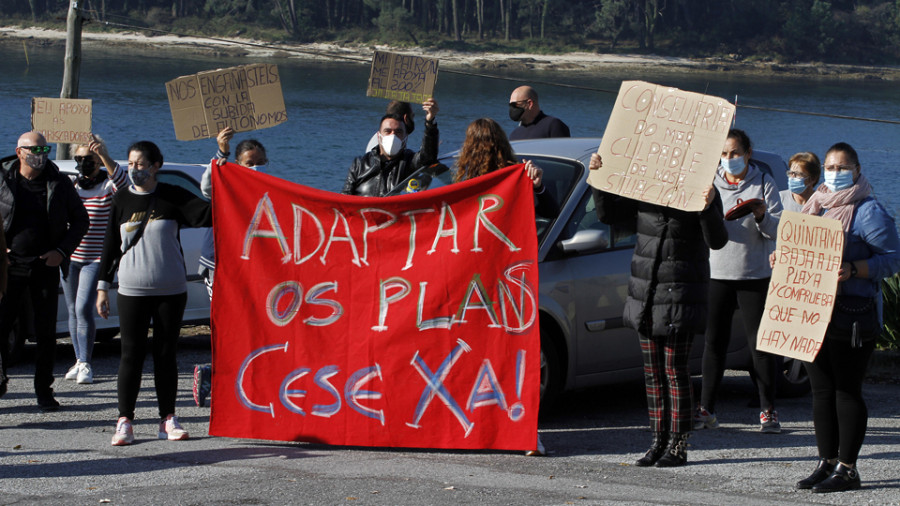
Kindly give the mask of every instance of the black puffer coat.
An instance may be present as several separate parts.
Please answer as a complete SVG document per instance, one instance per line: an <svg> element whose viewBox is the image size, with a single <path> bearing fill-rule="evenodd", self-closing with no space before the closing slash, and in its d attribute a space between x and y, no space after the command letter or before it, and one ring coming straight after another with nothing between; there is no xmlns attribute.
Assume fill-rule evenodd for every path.
<svg viewBox="0 0 900 506"><path fill-rule="evenodd" d="M438 146L439 134L436 123L426 121L424 134L421 148L418 154L408 149L404 149L390 160L384 158L379 154L381 147L377 146L362 156L354 159L342 190L342 194L368 196L383 196L418 169L436 162L438 153Z"/></svg>
<svg viewBox="0 0 900 506"><path fill-rule="evenodd" d="M629 282L629 293L624 312L624 323L645 335L658 336L670 335L683 329L698 333L704 331L707 317L709 269L709 249L721 249L727 243L728 235L724 225L721 199L717 194L713 203L703 212L687 212L622 197L594 189L593 193L599 218L604 223L623 226L637 231L637 241L631 264L631 276Z"/></svg>

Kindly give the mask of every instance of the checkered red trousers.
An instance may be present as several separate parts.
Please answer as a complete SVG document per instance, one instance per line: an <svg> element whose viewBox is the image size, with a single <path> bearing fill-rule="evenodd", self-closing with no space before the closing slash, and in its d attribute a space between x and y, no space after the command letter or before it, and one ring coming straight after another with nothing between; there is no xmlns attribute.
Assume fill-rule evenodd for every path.
<svg viewBox="0 0 900 506"><path fill-rule="evenodd" d="M644 363L645 383L649 417L652 431L659 432L685 433L692 431L693 419L693 408L691 379L688 364L689 353L693 339L692 332L681 331L669 336L655 336L651 338L641 334L640 339Z"/></svg>

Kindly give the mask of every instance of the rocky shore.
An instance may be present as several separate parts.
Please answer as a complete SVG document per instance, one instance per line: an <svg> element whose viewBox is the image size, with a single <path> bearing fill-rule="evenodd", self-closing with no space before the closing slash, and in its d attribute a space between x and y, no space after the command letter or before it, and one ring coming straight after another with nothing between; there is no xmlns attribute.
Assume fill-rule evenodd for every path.
<svg viewBox="0 0 900 506"><path fill-rule="evenodd" d="M749 62L736 56L724 58L688 58L635 54L609 54L578 52L551 55L531 54L509 54L439 50L424 48L394 48L364 44L312 43L298 44L270 43L238 38L220 39L163 35L154 35L150 32L100 32L84 31L82 38L85 49L102 47L104 51L125 51L141 54L148 52L189 54L237 57L264 57L354 61L368 65L374 50L396 51L421 54L439 59L443 68L476 71L580 71L587 72L608 69L651 68L657 72L726 72L743 75L778 76L788 78L806 78L852 80L900 80L900 67L886 67L814 63L782 64L767 62ZM65 46L65 31L39 28L0 27L0 44L21 43L44 46Z"/></svg>

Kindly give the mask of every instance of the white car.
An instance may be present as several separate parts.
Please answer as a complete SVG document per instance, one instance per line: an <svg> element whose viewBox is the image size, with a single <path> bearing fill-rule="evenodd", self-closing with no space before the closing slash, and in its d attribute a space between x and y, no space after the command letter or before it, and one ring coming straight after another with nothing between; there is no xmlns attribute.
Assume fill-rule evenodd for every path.
<svg viewBox="0 0 900 506"><path fill-rule="evenodd" d="M210 317L210 302L207 290L201 277L198 273L198 262L207 228L183 228L180 234L185 261L186 278L188 282L188 298L182 323L201 323L208 322ZM206 167L198 164L165 163L159 173L159 181L182 187L203 198L200 188L201 177ZM110 296L110 314L108 320L95 315L97 327L97 340L109 340L118 333L119 325L115 293L118 283L114 283ZM10 361L15 362L21 352L26 340L33 336L33 331L28 323L32 319L26 314L26 318L20 318L15 330L10 336ZM58 336L65 336L69 334L67 309L63 293L60 286L56 330ZM77 175L74 160L59 160L54 162L64 174ZM127 166L127 161L119 161L123 168Z"/></svg>

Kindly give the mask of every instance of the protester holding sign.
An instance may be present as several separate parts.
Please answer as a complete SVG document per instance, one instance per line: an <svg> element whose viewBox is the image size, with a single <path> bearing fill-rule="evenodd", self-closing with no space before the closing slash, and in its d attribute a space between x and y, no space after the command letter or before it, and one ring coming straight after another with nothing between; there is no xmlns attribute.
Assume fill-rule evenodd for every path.
<svg viewBox="0 0 900 506"><path fill-rule="evenodd" d="M706 205L700 212L684 211L612 194L593 188L593 195L599 219L604 223L636 230L637 242L631 264L631 274L624 314L624 323L638 332L644 363L647 403L653 438L650 449L635 463L639 466L673 467L687 464L687 438L693 427L693 407L690 371L688 367L689 352L696 332L704 327L706 320L710 249L720 249L727 243L728 236L723 220L722 203L715 188L709 185L703 195ZM592 171L603 167L600 154L593 154L589 166Z"/></svg>
<svg viewBox="0 0 900 506"><path fill-rule="evenodd" d="M91 133L91 141L87 144L71 145L70 149L79 172L78 176L70 176L89 216L90 221L89 228L82 241L72 254L68 277L62 282L68 315L68 327L76 357L76 362L65 375L65 380L73 380L80 385L93 383L91 360L96 331L94 316L100 261L104 234L108 224L113 195L127 184L126 173L109 155L103 139Z"/></svg>
<svg viewBox="0 0 900 506"><path fill-rule="evenodd" d="M481 118L470 123L457 161L457 170L454 176L454 182L463 181L492 172L498 169L519 163L503 129L497 122L489 118ZM558 205L554 197L543 184L543 170L528 160L523 160L527 174L533 183L536 200L535 213L539 216L550 219L555 218L559 211Z"/></svg>
<svg viewBox="0 0 900 506"><path fill-rule="evenodd" d="M235 159L238 164L258 172L266 172L268 161L265 148L257 139L247 139L239 142L235 149ZM199 262L199 274L203 277L210 299L212 298L215 269L215 256L213 228L205 230L204 241ZM195 402L200 407L207 406L206 398L211 394L212 371L210 363L194 364L192 391ZM220 164L224 164L230 155L230 142L236 132L230 127L225 127L217 136L218 149L214 159ZM206 198L212 199L212 162L201 176L201 191Z"/></svg>
<svg viewBox="0 0 900 506"><path fill-rule="evenodd" d="M752 149L749 137L742 130L731 129L728 134L714 182L726 209L732 210L725 216L729 240L725 247L710 254L710 278L709 309L702 369L703 375L701 402L695 421L695 429L716 428L719 423L715 414L716 395L723 377L734 312L739 305L752 357L760 403L760 430L765 433L779 433L781 429L775 409L775 387L780 357L756 349L757 331L762 317L772 269L769 263L769 255L774 251L778 222L782 212L782 206L775 181L750 161Z"/></svg>
<svg viewBox="0 0 900 506"><path fill-rule="evenodd" d="M97 305L98 312L103 319L109 317L108 291L118 270L119 284L117 301L121 335L121 355L118 377L118 419L112 446L130 445L134 439L132 426L146 352L149 326L153 322L152 350L154 361L154 375L160 419L158 435L160 439L177 440L188 439L188 434L174 416L178 374L176 360L176 346L187 298L184 260L179 238L179 230L183 227L208 227L212 225L211 203L180 187L158 182L157 175L163 163L163 155L154 143L140 140L128 149L129 175L133 184L114 197L101 258Z"/></svg>
<svg viewBox="0 0 900 506"><path fill-rule="evenodd" d="M395 114L401 117L406 127L406 132L407 136L413 133L415 128L414 117L414 112L409 102L404 102L396 100L391 100L388 104L386 110L386 114ZM379 133L376 131L372 136L369 141L366 148L367 152L378 146L379 140Z"/></svg>
<svg viewBox="0 0 900 506"><path fill-rule="evenodd" d="M821 174L820 159L812 152L800 152L792 156L789 161L788 180L788 189L781 191L780 197L785 211L801 212L802 208L815 191Z"/></svg>
<svg viewBox="0 0 900 506"><path fill-rule="evenodd" d="M406 147L408 133L402 116L394 114L385 114L379 124L379 145L353 161L343 188L342 193L350 195L373 196L383 196L416 170L435 162L437 158L439 134L435 119L439 109L436 101L432 97L423 103L423 108L426 112L425 130L421 148L417 154Z"/></svg>
<svg viewBox="0 0 900 506"><path fill-rule="evenodd" d="M838 292L832 316L822 345L814 361L806 365L813 393L813 417L818 452L820 459L816 469L809 477L795 484L798 489L811 489L815 492L831 492L858 489L861 485L856 463L866 431L868 414L862 391L867 365L882 327L881 309L882 305L881 280L900 271L900 243L895 222L881 204L874 199L871 185L861 171L857 152L847 143L837 143L829 149L825 158L824 182L804 206L803 213L838 219L842 224L845 236L842 264L839 273Z"/></svg>

